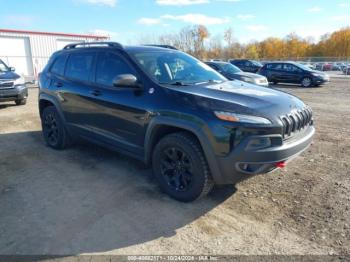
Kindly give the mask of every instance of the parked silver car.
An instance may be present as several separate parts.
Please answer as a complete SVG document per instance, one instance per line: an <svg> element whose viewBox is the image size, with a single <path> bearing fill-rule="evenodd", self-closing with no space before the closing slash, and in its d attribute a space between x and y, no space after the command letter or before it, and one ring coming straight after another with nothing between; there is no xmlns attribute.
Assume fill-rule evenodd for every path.
<svg viewBox="0 0 350 262"><path fill-rule="evenodd" d="M244 82L248 82L248 83L266 87L270 85L269 84L267 78L258 74L245 72L230 63L226 62L212 61L207 61L209 62L205 62L205 63L218 72L226 77L227 79L232 80L239 80Z"/></svg>

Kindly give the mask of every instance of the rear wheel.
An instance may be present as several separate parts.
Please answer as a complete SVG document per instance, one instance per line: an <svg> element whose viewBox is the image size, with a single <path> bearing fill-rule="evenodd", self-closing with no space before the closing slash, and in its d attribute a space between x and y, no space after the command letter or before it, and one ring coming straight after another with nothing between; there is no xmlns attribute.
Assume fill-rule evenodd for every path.
<svg viewBox="0 0 350 262"><path fill-rule="evenodd" d="M25 105L27 101L27 99L25 98L23 99L21 99L15 100L16 105Z"/></svg>
<svg viewBox="0 0 350 262"><path fill-rule="evenodd" d="M304 77L301 82L301 86L304 87L311 87L312 83L312 79L308 77Z"/></svg>
<svg viewBox="0 0 350 262"><path fill-rule="evenodd" d="M42 114L42 125L43 135L47 145L55 149L62 149L66 148L69 144L69 139L68 134L65 128L62 120L59 114L54 106L50 106L45 108Z"/></svg>
<svg viewBox="0 0 350 262"><path fill-rule="evenodd" d="M202 197L209 193L213 186L213 181L211 177L208 165L201 147L197 140L189 134L183 132L166 135L156 146L154 150L152 160L153 172L162 190L176 200L184 202L190 202Z"/></svg>

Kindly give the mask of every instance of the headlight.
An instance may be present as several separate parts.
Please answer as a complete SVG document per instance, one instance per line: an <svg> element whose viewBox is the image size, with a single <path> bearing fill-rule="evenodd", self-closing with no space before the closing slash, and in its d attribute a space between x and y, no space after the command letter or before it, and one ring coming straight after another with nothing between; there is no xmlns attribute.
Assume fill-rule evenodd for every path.
<svg viewBox="0 0 350 262"><path fill-rule="evenodd" d="M250 78L246 77L242 77L241 81L252 83L254 83L254 80Z"/></svg>
<svg viewBox="0 0 350 262"><path fill-rule="evenodd" d="M14 86L25 85L25 79L22 77L19 78L14 81Z"/></svg>
<svg viewBox="0 0 350 262"><path fill-rule="evenodd" d="M246 115L239 114L227 112L218 111L214 111L215 115L220 119L225 121L234 122L248 123L255 124L262 124L267 125L272 123L271 121L265 118L256 116Z"/></svg>
<svg viewBox="0 0 350 262"><path fill-rule="evenodd" d="M312 73L313 76L317 77L321 77L323 76L317 73Z"/></svg>
<svg viewBox="0 0 350 262"><path fill-rule="evenodd" d="M255 84L257 84L258 85L267 83L267 78L263 77L264 78L258 78L254 80Z"/></svg>

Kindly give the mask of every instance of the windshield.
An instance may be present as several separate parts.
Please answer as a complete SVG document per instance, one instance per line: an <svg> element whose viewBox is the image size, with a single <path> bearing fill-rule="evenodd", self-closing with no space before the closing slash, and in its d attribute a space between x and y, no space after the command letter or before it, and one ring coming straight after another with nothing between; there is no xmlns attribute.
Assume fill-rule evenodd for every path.
<svg viewBox="0 0 350 262"><path fill-rule="evenodd" d="M185 85L192 84L197 84L211 82L221 82L226 81L226 79L207 65L191 56L181 52L165 50L163 51L144 50L140 51L136 51L128 52L145 72L156 81L161 84Z"/></svg>
<svg viewBox="0 0 350 262"><path fill-rule="evenodd" d="M252 63L256 66L262 67L263 65L260 63L256 61L252 61Z"/></svg>
<svg viewBox="0 0 350 262"><path fill-rule="evenodd" d="M221 65L220 65L223 71L230 74L233 74L238 73L243 71L241 70L237 67L229 63Z"/></svg>
<svg viewBox="0 0 350 262"><path fill-rule="evenodd" d="M1 59L0 61L0 72L5 72L9 71L9 69Z"/></svg>

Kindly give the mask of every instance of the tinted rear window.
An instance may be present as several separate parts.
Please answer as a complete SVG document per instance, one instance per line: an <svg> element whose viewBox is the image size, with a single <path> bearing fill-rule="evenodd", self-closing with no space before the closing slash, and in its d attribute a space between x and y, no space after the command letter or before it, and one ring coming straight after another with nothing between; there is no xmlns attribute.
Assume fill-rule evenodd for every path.
<svg viewBox="0 0 350 262"><path fill-rule="evenodd" d="M90 78L94 55L94 53L81 53L79 54L71 54L68 60L66 70L66 76L73 79L85 81L88 81Z"/></svg>
<svg viewBox="0 0 350 262"><path fill-rule="evenodd" d="M267 64L266 67L267 69L280 70L282 69L282 64Z"/></svg>
<svg viewBox="0 0 350 262"><path fill-rule="evenodd" d="M51 72L58 75L63 75L64 73L65 64L67 56L65 55L61 55L55 60L51 68Z"/></svg>

